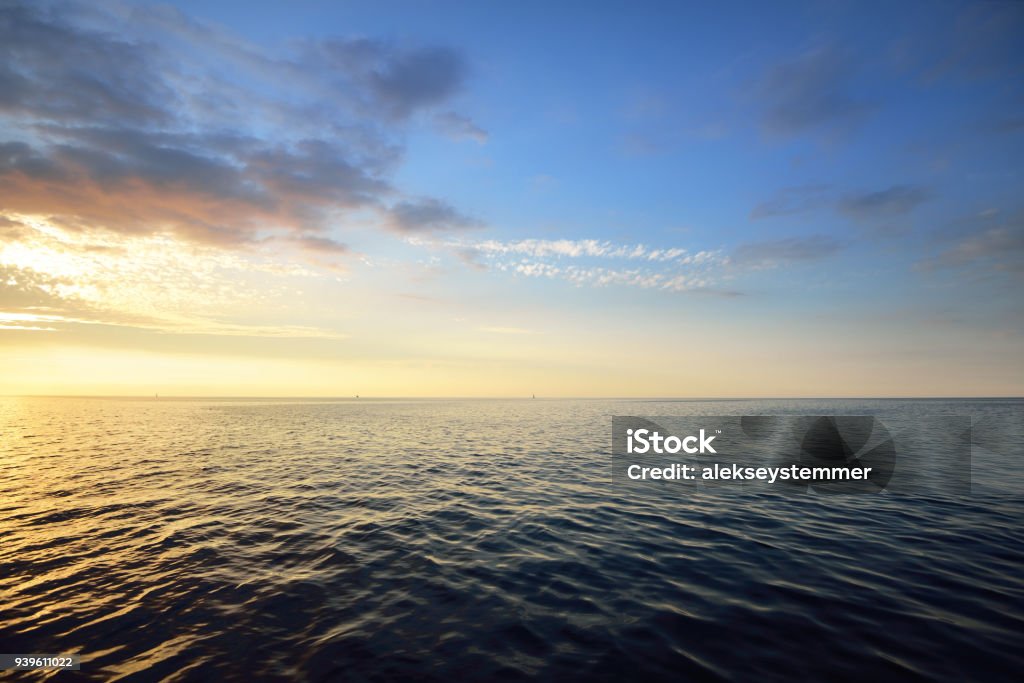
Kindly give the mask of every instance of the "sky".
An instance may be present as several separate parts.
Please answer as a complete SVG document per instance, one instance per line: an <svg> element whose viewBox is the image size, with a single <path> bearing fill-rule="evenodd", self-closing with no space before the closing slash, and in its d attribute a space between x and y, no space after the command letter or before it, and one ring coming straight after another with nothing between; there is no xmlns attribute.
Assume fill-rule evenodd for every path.
<svg viewBox="0 0 1024 683"><path fill-rule="evenodd" d="M570 396L663 397L1019 396L1024 394L1024 296L1024 2L655 3L651 2L23 2L0 0L0 394L287 396Z"/></svg>

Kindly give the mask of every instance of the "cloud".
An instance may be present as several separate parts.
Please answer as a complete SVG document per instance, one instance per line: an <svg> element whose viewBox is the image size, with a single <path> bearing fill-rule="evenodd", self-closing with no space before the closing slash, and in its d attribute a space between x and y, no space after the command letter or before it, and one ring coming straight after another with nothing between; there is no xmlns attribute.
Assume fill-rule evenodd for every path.
<svg viewBox="0 0 1024 683"><path fill-rule="evenodd" d="M827 203L827 193L830 187L826 185L805 185L784 188L780 190L770 199L756 205L752 210L750 216L752 220L805 213L818 209Z"/></svg>
<svg viewBox="0 0 1024 683"><path fill-rule="evenodd" d="M776 240L748 243L738 246L733 253L732 260L739 265L758 266L772 266L787 263L817 260L831 256L843 248L843 244L834 238L826 235L813 235L805 237L793 237Z"/></svg>
<svg viewBox="0 0 1024 683"><path fill-rule="evenodd" d="M693 254L682 248L667 248L663 249L651 248L641 244L633 245L622 245L603 240L587 239L577 240L561 239L557 240L535 239L526 239L517 241L486 240L473 243L472 248L478 253L487 255L518 254L541 258L550 256L575 258L582 257L592 257L634 259L653 261L679 261L683 263L700 262L711 258L711 252L700 252ZM460 246L459 242L452 246Z"/></svg>
<svg viewBox="0 0 1024 683"><path fill-rule="evenodd" d="M291 241L308 250L318 252L325 252L339 254L344 254L350 251L348 245L326 237L314 235L298 235L290 239Z"/></svg>
<svg viewBox="0 0 1024 683"><path fill-rule="evenodd" d="M0 243L7 242L13 242L22 239L29 234L28 229L19 221L0 216Z"/></svg>
<svg viewBox="0 0 1024 683"><path fill-rule="evenodd" d="M160 136L110 130L69 130L63 143L38 151L22 143L9 143L0 149L0 189L4 210L27 214L56 215L74 219L77 225L89 223L98 228L132 234L172 231L181 237L207 243L236 244L251 242L265 229L309 230L320 227L320 210L356 209L377 204L377 196L390 190L387 183L346 160L343 152L322 141L301 141L289 147L261 147L231 152L212 141L179 139L165 145Z"/></svg>
<svg viewBox="0 0 1024 683"><path fill-rule="evenodd" d="M755 94L763 104L762 125L767 132L775 135L789 136L820 129L841 129L857 122L871 110L871 106L853 93L854 61L835 48L823 48L807 52L792 60L771 67L755 87Z"/></svg>
<svg viewBox="0 0 1024 683"><path fill-rule="evenodd" d="M452 252L460 260L477 269L489 269L524 277L564 280L578 286L625 286L672 291L710 290L717 277L716 270L727 263L719 252L707 250L693 252L679 247L655 248L641 244L629 245L594 239L569 240L524 239L516 241L483 240L472 242L453 240L437 243L423 242L429 246L439 246Z"/></svg>
<svg viewBox="0 0 1024 683"><path fill-rule="evenodd" d="M119 38L113 31L104 32L90 28L73 26L62 19L60 9L35 3L5 2L0 9L0 81L5 87L0 90L0 111L57 121L69 122L109 120L164 124L170 122L172 114L167 105L174 102L176 95L165 79L152 77L161 70L156 54L143 45Z"/></svg>
<svg viewBox="0 0 1024 683"><path fill-rule="evenodd" d="M446 135L456 140L471 140L484 145L489 139L488 133L477 125L470 119L454 112L449 111L435 115L434 121L438 128Z"/></svg>
<svg viewBox="0 0 1024 683"><path fill-rule="evenodd" d="M49 310L61 307L64 303L59 293L62 288L70 287L72 283L69 278L54 277L26 268L7 263L0 262L0 308L7 311L24 311Z"/></svg>
<svg viewBox="0 0 1024 683"><path fill-rule="evenodd" d="M459 54L450 49L442 47L427 47L408 52L392 54L370 75L369 82L376 96L393 117L406 118L419 109L442 102L457 91L464 82L466 67Z"/></svg>
<svg viewBox="0 0 1024 683"><path fill-rule="evenodd" d="M22 233L17 241L0 242L0 309L9 320L42 322L63 330L67 325L96 324L125 326L172 333L338 338L344 335L338 331L311 327L300 319L291 320L296 314L296 296L314 277L324 286L323 274L300 265L282 263L269 244L259 246L244 255L214 247L199 245L159 235L127 235L66 231L38 218L22 218ZM283 324L266 325L266 316L275 315ZM112 258L109 248L119 250Z"/></svg>
<svg viewBox="0 0 1024 683"><path fill-rule="evenodd" d="M196 23L172 8L135 7L106 11L86 5L7 2L0 5L0 132L0 211L52 217L61 224L133 235L172 233L183 239L224 246L251 244L272 233L293 233L310 245L314 233L325 233L349 211L384 208L397 193L390 180L401 158L404 121L443 104L462 88L468 68L460 54L443 46L409 46L367 39L295 40L290 48L274 55L218 30Z"/></svg>
<svg viewBox="0 0 1024 683"><path fill-rule="evenodd" d="M943 36L931 36L930 42L943 52L925 75L928 82L950 77L970 81L1008 76L1015 77L1019 72L1021 61L1019 40L1024 27L1024 7L1018 2L994 3L967 3Z"/></svg>
<svg viewBox="0 0 1024 683"><path fill-rule="evenodd" d="M712 283L711 279L702 274L681 272L662 272L641 268L609 268L597 266L588 267L575 265L559 266L546 263L522 261L517 263L505 264L498 264L497 269L528 277L539 277L565 280L577 286L603 287L608 286L624 286L678 292L709 289Z"/></svg>
<svg viewBox="0 0 1024 683"><path fill-rule="evenodd" d="M389 227L401 233L414 233L457 230L479 227L479 221L463 215L445 202L431 198L422 198L397 203L386 212L386 222Z"/></svg>
<svg viewBox="0 0 1024 683"><path fill-rule="evenodd" d="M848 195L839 201L839 210L852 218L863 220L894 217L908 213L929 199L930 193L922 187L901 185L895 185L883 190L865 193Z"/></svg>
<svg viewBox="0 0 1024 683"><path fill-rule="evenodd" d="M480 251L472 247L455 247L453 251L456 257L466 265L477 270L486 270L487 266L483 261L483 256Z"/></svg>
<svg viewBox="0 0 1024 683"><path fill-rule="evenodd" d="M1024 276L1024 210L1004 217L1000 212L986 211L978 215L959 221L959 228L953 232L935 236L939 248L936 256L920 261L918 266L924 270L963 268L974 268L988 272L1004 272Z"/></svg>
<svg viewBox="0 0 1024 683"><path fill-rule="evenodd" d="M910 213L917 207L930 199L931 194L926 188L907 185L894 185L882 190L847 194L837 198L828 185L805 185L780 189L773 197L758 204L751 210L750 219L756 220L809 213L824 208L833 208L842 214L859 221L876 221L896 218Z"/></svg>

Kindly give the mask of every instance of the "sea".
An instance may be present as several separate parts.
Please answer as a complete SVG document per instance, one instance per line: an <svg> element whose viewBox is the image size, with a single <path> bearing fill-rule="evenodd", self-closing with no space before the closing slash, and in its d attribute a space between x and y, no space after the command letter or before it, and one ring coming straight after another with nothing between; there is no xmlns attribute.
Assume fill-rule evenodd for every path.
<svg viewBox="0 0 1024 683"><path fill-rule="evenodd" d="M1024 679L1024 441L1019 430L1004 432L998 444L971 449L970 485L844 495L784 491L776 486L665 486L640 490L612 482L612 416L685 416L874 415L894 422L969 416L973 422L1021 420L1023 400L583 400L0 398L0 653L77 654L80 671L0 672L23 680L236 681L634 681L1018 681Z"/></svg>

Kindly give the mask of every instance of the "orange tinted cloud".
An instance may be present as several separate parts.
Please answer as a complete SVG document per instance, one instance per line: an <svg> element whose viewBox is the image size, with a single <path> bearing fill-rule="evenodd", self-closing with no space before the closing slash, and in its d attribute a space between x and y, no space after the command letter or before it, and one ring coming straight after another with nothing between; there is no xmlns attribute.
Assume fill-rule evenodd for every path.
<svg viewBox="0 0 1024 683"><path fill-rule="evenodd" d="M60 12L39 4L14 2L0 6L0 132L0 181L0 212L51 216L53 221L78 230L98 229L135 235L171 232L188 240L223 245L247 244L275 232L288 232L307 249L342 253L342 244L329 233L347 211L370 209L382 213L385 226L407 226L408 203L390 181L401 157L405 124L416 113L444 105L462 88L467 67L460 53L441 45L410 46L366 39L302 40L277 57L163 8L136 8L128 23L87 5L69 5ZM429 198L414 206L446 207L444 220L419 220L414 227L431 231L466 222L445 203Z"/></svg>

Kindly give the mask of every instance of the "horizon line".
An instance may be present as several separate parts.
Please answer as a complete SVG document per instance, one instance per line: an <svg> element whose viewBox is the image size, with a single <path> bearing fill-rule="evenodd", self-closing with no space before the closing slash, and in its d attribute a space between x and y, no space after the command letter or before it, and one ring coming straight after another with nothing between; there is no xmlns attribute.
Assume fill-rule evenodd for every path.
<svg viewBox="0 0 1024 683"><path fill-rule="evenodd" d="M175 400L320 400L324 401L389 400L613 400L684 401L749 400L943 400L1024 399L1024 395L851 395L811 396L798 395L786 396L619 396L610 395L578 396L568 395L564 396L482 395L360 395L220 395L174 394L170 395L126 394L0 394L0 398L91 398L114 399Z"/></svg>

